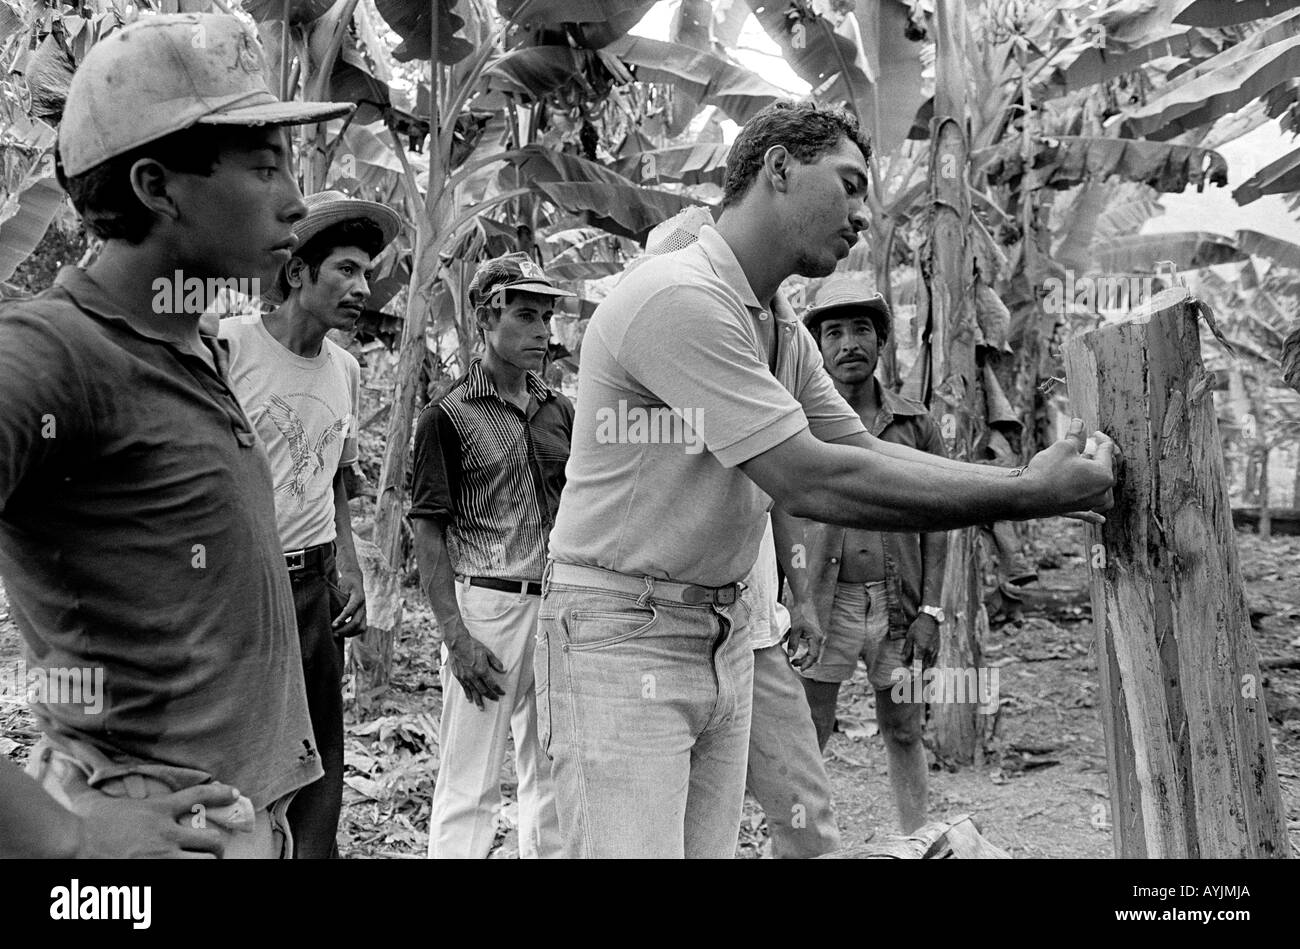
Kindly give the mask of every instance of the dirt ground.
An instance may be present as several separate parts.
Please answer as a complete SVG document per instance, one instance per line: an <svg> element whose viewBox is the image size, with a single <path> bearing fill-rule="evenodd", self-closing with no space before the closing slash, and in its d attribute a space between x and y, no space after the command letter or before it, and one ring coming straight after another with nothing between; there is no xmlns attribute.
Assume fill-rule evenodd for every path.
<svg viewBox="0 0 1300 949"><path fill-rule="evenodd" d="M1087 573L1078 525L1057 520L1030 543L1041 575L1021 620L994 626L984 646L987 662L998 668L1002 709L982 766L948 771L931 764L930 809L934 819L971 813L987 839L1017 857L1110 857L1113 853L1093 635L1086 599L1074 595L1086 587ZM344 857L423 857L425 853L431 788L438 767L437 726L441 696L433 647L435 629L431 613L411 587L405 633L397 646L393 689L363 713L348 711L348 770L341 844ZM839 728L826 749L835 806L845 846L899 832L882 742L876 731L870 689L861 670L840 694ZM1264 660L1300 657L1300 538L1278 537L1265 542L1250 533L1237 536L1251 607L1267 613L1255 634ZM1265 692L1293 853L1300 856L1300 668L1265 672ZM21 761L37 737L21 696L0 694L0 752ZM514 776L507 763L494 857L516 857ZM768 841L761 809L747 800L738 857L767 857ZM0 664L20 659L19 637L0 589ZM1056 605L1046 613L1032 604L1047 599Z"/></svg>

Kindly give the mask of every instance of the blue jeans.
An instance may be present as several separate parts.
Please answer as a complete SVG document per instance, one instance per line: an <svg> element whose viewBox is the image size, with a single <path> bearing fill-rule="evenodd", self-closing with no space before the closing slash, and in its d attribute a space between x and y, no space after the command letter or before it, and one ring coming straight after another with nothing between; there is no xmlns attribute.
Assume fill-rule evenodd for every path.
<svg viewBox="0 0 1300 949"><path fill-rule="evenodd" d="M651 580L639 596L615 585L599 586L602 572L591 568L583 585L544 582L535 663L539 735L551 763L565 857L602 858L732 858L735 854L744 795L752 694L753 658L745 633L746 612L739 599L731 605L690 605L655 595Z"/></svg>

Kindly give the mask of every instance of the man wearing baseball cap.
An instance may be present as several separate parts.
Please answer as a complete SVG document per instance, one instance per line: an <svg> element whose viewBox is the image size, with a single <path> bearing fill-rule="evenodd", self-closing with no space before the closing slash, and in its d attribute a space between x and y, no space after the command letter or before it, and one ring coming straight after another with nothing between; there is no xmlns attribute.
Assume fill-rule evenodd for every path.
<svg viewBox="0 0 1300 949"><path fill-rule="evenodd" d="M0 568L33 667L54 674L76 670L103 683L100 695L48 695L32 706L45 735L30 761L33 775L65 808L113 821L114 801L161 797L214 780L243 792L231 808L199 809L184 819L192 825L221 828L225 856L285 856L291 843L285 813L293 794L322 775L306 699L290 589L275 525L273 494L266 454L229 384L226 347L198 329L206 299L180 313L156 305L174 279L226 287L232 279L270 281L295 244L291 226L307 212L292 174L284 126L346 115L349 104L280 102L269 92L257 41L231 16L148 16L93 45L72 79L59 135L56 172L88 228L105 243L89 268L65 267L49 291L0 308Z"/></svg>
<svg viewBox="0 0 1300 949"><path fill-rule="evenodd" d="M800 670L822 750L833 732L839 688L854 675L859 657L866 663L902 830L909 834L926 822L927 768L921 737L924 710L919 683L910 683L914 658L928 668L937 659L943 611L940 607L947 541L946 532L882 532L799 519L788 531L803 547L804 557L785 564L792 579L792 637L820 646L816 661ZM891 333L891 311L881 295L870 290L861 273L836 273L823 283L802 321L819 345L826 372L872 436L946 459L945 442L925 406L892 393L874 378L879 352Z"/></svg>
<svg viewBox="0 0 1300 949"><path fill-rule="evenodd" d="M538 706L534 692L534 644L548 536L559 502L572 432L573 406L566 397L546 387L539 373L547 353L550 320L557 298L569 296L527 255L517 252L480 263L468 291L484 344L484 353L440 400L425 409L416 428L411 515L422 586L435 612L443 639L441 672L443 699L439 746L441 760L431 806L429 856L433 858L484 858L490 853L501 799L500 777L508 735L513 734L518 788L520 857L551 857L559 855L558 822L545 740L547 708Z"/></svg>
<svg viewBox="0 0 1300 949"><path fill-rule="evenodd" d="M342 800L344 743L342 694L343 638L365 632L365 607L362 574L354 548L344 473L358 460L356 429L359 407L360 368L354 356L325 336L331 330L351 332L369 295L368 277L374 259L397 235L402 220L387 206L329 191L307 197L308 214L292 226L299 243L266 297L280 305L269 315L222 320L218 335L229 344L231 384L259 434L269 456L280 540L291 580L312 725L325 776L296 795L287 812L298 859L338 856L336 837Z"/></svg>

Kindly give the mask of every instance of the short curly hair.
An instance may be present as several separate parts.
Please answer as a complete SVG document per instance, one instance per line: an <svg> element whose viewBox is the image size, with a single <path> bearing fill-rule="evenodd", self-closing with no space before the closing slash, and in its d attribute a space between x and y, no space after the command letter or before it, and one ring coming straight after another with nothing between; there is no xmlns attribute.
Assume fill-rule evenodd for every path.
<svg viewBox="0 0 1300 949"><path fill-rule="evenodd" d="M726 208L743 198L757 178L767 150L781 144L800 163L812 163L834 148L844 137L858 147L866 161L870 161L871 145L855 116L841 108L820 106L815 103L779 100L762 109L747 121L729 151L722 206Z"/></svg>

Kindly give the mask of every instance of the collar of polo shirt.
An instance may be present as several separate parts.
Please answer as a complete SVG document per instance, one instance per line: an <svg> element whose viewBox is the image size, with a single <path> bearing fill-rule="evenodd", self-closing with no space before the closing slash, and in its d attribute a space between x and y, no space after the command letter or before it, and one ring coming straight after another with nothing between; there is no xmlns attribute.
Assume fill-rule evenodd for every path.
<svg viewBox="0 0 1300 949"><path fill-rule="evenodd" d="M705 252L716 274L736 292L745 306L762 311L768 311L758 300L738 260L727 243L713 226L706 225L700 228L698 244ZM778 291L774 296L771 311L779 322L797 322L797 317L782 293Z"/></svg>

